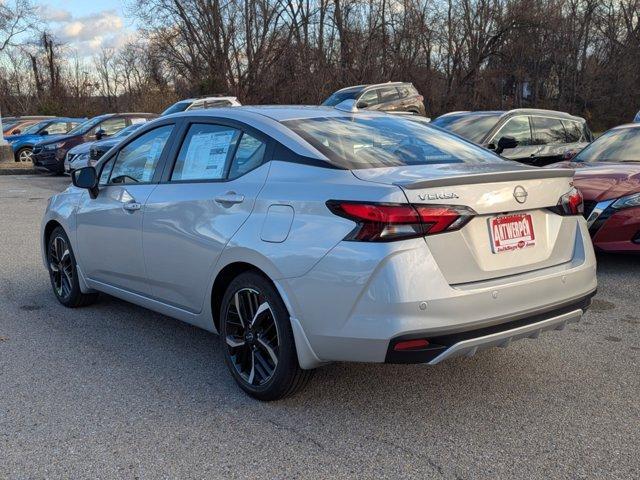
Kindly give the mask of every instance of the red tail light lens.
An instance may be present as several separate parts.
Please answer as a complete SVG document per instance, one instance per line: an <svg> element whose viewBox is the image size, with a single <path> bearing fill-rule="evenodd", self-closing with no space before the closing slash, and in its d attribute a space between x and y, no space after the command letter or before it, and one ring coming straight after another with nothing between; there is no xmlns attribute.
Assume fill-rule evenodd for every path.
<svg viewBox="0 0 640 480"><path fill-rule="evenodd" d="M331 200L327 204L328 208L335 214L356 222L357 227L344 239L354 241L383 242L418 237L456 230L465 225L476 213L466 207L452 206L370 203Z"/></svg>
<svg viewBox="0 0 640 480"><path fill-rule="evenodd" d="M560 198L556 207L551 208L554 212L563 215L582 215L584 212L583 197L579 190L573 188L561 197Z"/></svg>

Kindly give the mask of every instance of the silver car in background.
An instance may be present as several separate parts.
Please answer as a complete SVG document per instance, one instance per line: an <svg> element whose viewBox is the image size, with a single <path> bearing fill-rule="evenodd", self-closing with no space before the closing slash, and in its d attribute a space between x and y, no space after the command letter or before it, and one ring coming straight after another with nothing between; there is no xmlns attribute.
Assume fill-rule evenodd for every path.
<svg viewBox="0 0 640 480"><path fill-rule="evenodd" d="M178 113L148 123L107 153L95 166L74 171L73 186L51 198L42 223L42 252L55 295L64 306L75 307L91 303L101 291L220 334L225 363L241 388L256 398L270 401L293 393L304 384L313 368L336 361L440 364L443 360L528 337L580 320L596 290L595 259L582 211L582 198L572 185L573 170L534 168L502 160L494 154L442 130L396 116L370 112L349 112L327 107L237 107Z"/></svg>

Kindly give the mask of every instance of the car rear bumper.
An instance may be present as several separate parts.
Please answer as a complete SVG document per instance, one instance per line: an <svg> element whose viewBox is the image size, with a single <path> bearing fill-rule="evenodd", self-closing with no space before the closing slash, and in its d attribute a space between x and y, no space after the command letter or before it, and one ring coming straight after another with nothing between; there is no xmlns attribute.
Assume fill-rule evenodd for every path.
<svg viewBox="0 0 640 480"><path fill-rule="evenodd" d="M578 322L589 306L592 298L596 292L590 294L577 301L547 312L495 325L491 327L429 338L428 343L424 348L398 351L393 348L401 342L425 338L418 336L400 337L393 339L389 344L385 362L390 363L426 363L434 365L448 359L464 356L469 357L474 355L478 352L493 347L507 347L511 342L525 338L538 338L542 332L553 330L563 330L567 324Z"/></svg>
<svg viewBox="0 0 640 480"><path fill-rule="evenodd" d="M558 325L564 321L564 315L573 311L567 320L577 320L588 305L588 301L597 288L595 258L585 222L581 219L576 230L573 257L569 262L520 274L467 284L450 285L441 273L434 258L424 246L422 239L404 242L402 247L375 260L375 249L393 249L392 245L365 245L348 242L341 243L304 276L280 281L293 309L292 315L299 320L307 340L315 355L321 362L338 361L381 362L389 361L389 350L399 338L417 338L441 341L439 354L455 344L455 335L463 341L484 336L481 330L496 332L510 329L508 325L515 321L527 323L550 320L558 316ZM499 337L478 340L478 345L465 344L455 347L448 356L458 351L467 353L475 346L490 345L494 340L503 343L508 337L517 338L524 332L518 330ZM554 324L553 320L526 331L532 335ZM428 359L418 357L417 362L431 362L436 356ZM560 312L567 304L573 309Z"/></svg>

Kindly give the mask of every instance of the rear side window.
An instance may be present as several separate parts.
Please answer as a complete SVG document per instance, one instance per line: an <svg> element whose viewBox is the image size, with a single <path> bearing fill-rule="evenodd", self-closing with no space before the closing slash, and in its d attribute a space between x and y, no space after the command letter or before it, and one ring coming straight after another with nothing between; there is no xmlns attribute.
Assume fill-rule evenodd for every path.
<svg viewBox="0 0 640 480"><path fill-rule="evenodd" d="M532 144L532 138L529 118L525 116L520 116L509 119L507 122L498 132L493 139L493 143L497 143L501 137L507 136L512 137L518 142L518 146L526 146Z"/></svg>
<svg viewBox="0 0 640 480"><path fill-rule="evenodd" d="M558 119L545 117L534 117L532 119L534 134L534 138L535 144L541 145L552 144L559 144L566 143L566 133L562 121Z"/></svg>
<svg viewBox="0 0 640 480"><path fill-rule="evenodd" d="M263 161L266 149L266 144L251 135L247 133L243 133L239 143L233 160L230 167L228 178L231 179L237 178L259 166Z"/></svg>
<svg viewBox="0 0 640 480"><path fill-rule="evenodd" d="M384 87L379 90L380 102L383 103L390 102L400 99L398 91L395 87Z"/></svg>
<svg viewBox="0 0 640 480"><path fill-rule="evenodd" d="M113 184L132 183L144 183L151 182L165 146L173 128L173 125L169 125L160 127L146 133L125 146L118 153L111 174L109 183Z"/></svg>
<svg viewBox="0 0 640 480"><path fill-rule="evenodd" d="M283 123L301 136L322 153L336 166L347 169L373 168L394 166L460 163L502 163L500 158L486 150L439 129L417 122L394 116L367 116L359 114L354 116L315 118L292 120Z"/></svg>
<svg viewBox="0 0 640 480"><path fill-rule="evenodd" d="M226 169L230 159L234 154L237 143L241 134L239 130L226 126L210 124L192 124L182 145L171 177L171 181L198 180L220 180L224 178Z"/></svg>

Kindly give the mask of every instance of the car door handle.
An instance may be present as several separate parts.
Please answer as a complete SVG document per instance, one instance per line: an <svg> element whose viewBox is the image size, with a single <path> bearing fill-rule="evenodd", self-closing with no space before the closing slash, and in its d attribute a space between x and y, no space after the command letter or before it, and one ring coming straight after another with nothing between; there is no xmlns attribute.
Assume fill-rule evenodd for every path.
<svg viewBox="0 0 640 480"><path fill-rule="evenodd" d="M123 205L123 209L129 212L133 212L141 209L142 205L140 203L136 202L129 202L124 204Z"/></svg>
<svg viewBox="0 0 640 480"><path fill-rule="evenodd" d="M227 192L226 194L215 197L215 202L224 205L238 204L243 202L245 197L241 194L238 194L234 192Z"/></svg>

